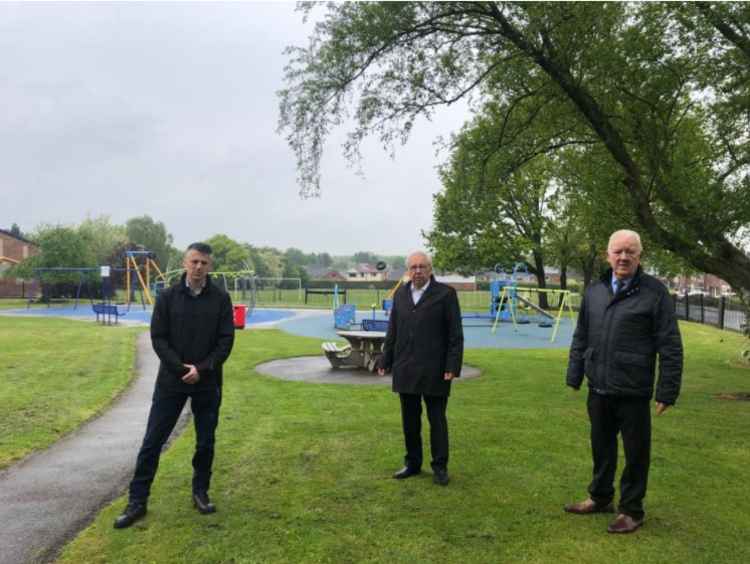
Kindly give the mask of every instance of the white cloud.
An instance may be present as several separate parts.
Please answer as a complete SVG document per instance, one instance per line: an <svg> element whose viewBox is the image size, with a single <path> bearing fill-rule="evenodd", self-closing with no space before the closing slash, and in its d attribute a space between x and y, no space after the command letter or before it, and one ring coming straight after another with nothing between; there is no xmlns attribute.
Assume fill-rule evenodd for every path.
<svg viewBox="0 0 750 564"><path fill-rule="evenodd" d="M399 149L394 162L374 141L364 144L364 179L346 166L339 147L344 131L335 133L323 161L323 197L317 201L298 199L294 155L275 130L285 57L281 51L289 44L304 45L310 28L290 3L62 3L0 4L0 188L3 202L0 227L17 223L27 231L42 223L78 223L88 215L109 214L115 223L146 213L166 224L179 246L220 232L253 244L344 254L362 250L396 254L423 245L419 232L431 224L432 194L439 189L433 140L456 129L466 117L463 106L437 113L436 122L419 124L408 145Z"/></svg>

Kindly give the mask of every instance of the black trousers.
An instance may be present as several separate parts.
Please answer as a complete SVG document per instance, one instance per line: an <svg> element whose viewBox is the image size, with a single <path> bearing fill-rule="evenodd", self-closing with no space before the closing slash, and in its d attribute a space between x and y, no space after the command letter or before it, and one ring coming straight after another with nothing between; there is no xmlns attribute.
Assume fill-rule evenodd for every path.
<svg viewBox="0 0 750 564"><path fill-rule="evenodd" d="M423 454L421 432L422 398L427 408L427 414L430 427L430 440L432 460L431 465L433 469L447 469L449 444L448 439L448 428L446 414L448 396L432 396L400 393L402 423L406 450L405 465L414 469L420 469L423 461Z"/></svg>
<svg viewBox="0 0 750 564"><path fill-rule="evenodd" d="M144 439L137 458L134 476L130 484L129 495L131 502L146 502L149 496L152 483L156 474L162 449L175 426L186 402L190 397L196 435L196 449L192 460L193 474L192 488L194 492L209 490L211 471L214 455L215 432L218 422L218 417L221 400L221 389L218 387L187 392L165 389L157 385L155 389Z"/></svg>
<svg viewBox="0 0 750 564"><path fill-rule="evenodd" d="M620 481L620 500L617 511L641 520L644 516L643 501L646 493L650 460L651 430L650 398L601 395L589 390L587 405L591 426L591 441L593 460L593 478L589 488L590 498L598 504L609 504L613 499L615 494L613 484L617 465L618 449L617 434L621 433L626 462Z"/></svg>

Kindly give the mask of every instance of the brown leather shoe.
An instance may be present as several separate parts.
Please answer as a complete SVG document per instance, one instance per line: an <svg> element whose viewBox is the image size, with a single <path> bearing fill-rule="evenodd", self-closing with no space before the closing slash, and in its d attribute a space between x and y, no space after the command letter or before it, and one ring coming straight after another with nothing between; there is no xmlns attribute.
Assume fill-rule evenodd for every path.
<svg viewBox="0 0 750 564"><path fill-rule="evenodd" d="M624 534L635 532L643 523L643 519L637 520L625 514L618 514L616 518L610 523L607 529L609 533Z"/></svg>
<svg viewBox="0 0 750 564"><path fill-rule="evenodd" d="M603 506L597 504L592 499L588 498L581 502L570 504L564 506L564 511L570 513L585 515L585 514L602 513L614 513L614 508L612 503Z"/></svg>

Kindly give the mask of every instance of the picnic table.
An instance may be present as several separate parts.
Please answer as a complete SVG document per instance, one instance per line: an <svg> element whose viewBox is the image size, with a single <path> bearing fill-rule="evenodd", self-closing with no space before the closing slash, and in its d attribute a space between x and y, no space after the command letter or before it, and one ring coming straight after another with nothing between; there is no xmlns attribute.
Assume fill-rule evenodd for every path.
<svg viewBox="0 0 750 564"><path fill-rule="evenodd" d="M359 368L365 368L371 372L376 371L379 358L382 356L382 349L386 335L386 331L372 331L340 330L336 333L347 340L348 344L340 347L337 343L329 342L323 343L322 347L324 352L334 368L352 367Z"/></svg>

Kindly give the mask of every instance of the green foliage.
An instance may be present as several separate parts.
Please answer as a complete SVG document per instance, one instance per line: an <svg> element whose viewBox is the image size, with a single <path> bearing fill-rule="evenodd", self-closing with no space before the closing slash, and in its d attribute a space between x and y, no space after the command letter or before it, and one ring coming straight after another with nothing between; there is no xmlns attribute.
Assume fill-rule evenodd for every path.
<svg viewBox="0 0 750 564"><path fill-rule="evenodd" d="M250 253L246 246L234 240L223 234L218 234L205 241L213 248L213 271L234 272L245 270L253 270L253 265L250 257Z"/></svg>
<svg viewBox="0 0 750 564"><path fill-rule="evenodd" d="M380 260L377 255L366 251L360 251L353 254L352 261L356 264L360 264L362 263L374 265Z"/></svg>
<svg viewBox="0 0 750 564"><path fill-rule="evenodd" d="M167 229L163 222L154 220L148 215L142 216L129 219L126 223L126 230L128 239L131 243L142 246L145 249L154 252L157 258L158 264L164 267L169 263L170 257L170 251L173 240L172 235L168 233Z"/></svg>
<svg viewBox="0 0 750 564"><path fill-rule="evenodd" d="M81 268L98 266L94 251L89 245L89 240L75 228L58 225L41 225L31 237L33 241L39 248L39 253L28 258L7 271L7 275L30 279L35 277L34 270L40 268ZM62 273L44 273L44 282L66 282L77 283L79 279L78 274Z"/></svg>
<svg viewBox="0 0 750 564"><path fill-rule="evenodd" d="M302 195L317 195L321 189L319 165L323 144L331 130L353 116L354 125L344 150L346 157L357 160L359 143L367 135L375 135L387 148L406 141L417 117L431 117L437 106L471 95L478 120L493 119L499 123L485 143L493 145L497 161L495 173L503 177L529 166L542 154L563 162L574 148L599 162L598 178L610 177L592 193L585 193L592 185L574 188L586 195L622 203L623 226L636 226L652 244L670 252L697 270L717 274L739 291L750 291L750 258L742 251L739 232L750 223L750 149L747 112L750 105L750 33L746 3L648 3L418 2L402 3L326 3L327 14L316 26L307 48L290 49L279 125L296 153Z"/></svg>
<svg viewBox="0 0 750 564"><path fill-rule="evenodd" d="M122 262L123 251L127 246L128 240L125 226L111 224L109 216L100 216L95 218L86 218L77 228L79 235L83 238L88 249L95 256L95 265L117 265Z"/></svg>
<svg viewBox="0 0 750 564"><path fill-rule="evenodd" d="M15 223L13 223L9 231L11 234L17 237L25 238L25 237L21 230L19 225Z"/></svg>

